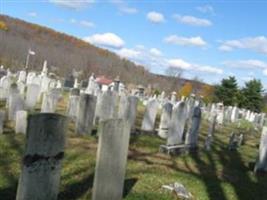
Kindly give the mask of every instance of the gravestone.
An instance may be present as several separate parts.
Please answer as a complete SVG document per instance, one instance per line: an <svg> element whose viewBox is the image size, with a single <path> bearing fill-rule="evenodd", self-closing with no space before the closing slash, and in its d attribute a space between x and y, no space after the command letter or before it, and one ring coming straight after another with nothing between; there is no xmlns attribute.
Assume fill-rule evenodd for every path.
<svg viewBox="0 0 267 200"><path fill-rule="evenodd" d="M115 118L118 113L117 110L118 95L114 92L109 90L106 91L100 94L99 95L97 98L96 112L96 116L99 117L99 121Z"/></svg>
<svg viewBox="0 0 267 200"><path fill-rule="evenodd" d="M28 121L26 147L23 159L21 175L19 181L17 192L16 200L56 200L58 195L60 178L61 165L64 154L65 134L67 130L67 118L58 114L43 113L39 114L29 115Z"/></svg>
<svg viewBox="0 0 267 200"><path fill-rule="evenodd" d="M177 93L174 91L173 93L172 91L171 97L171 101L174 106L176 102L176 97Z"/></svg>
<svg viewBox="0 0 267 200"><path fill-rule="evenodd" d="M77 88L72 88L70 91L70 96L79 96L80 94L80 90Z"/></svg>
<svg viewBox="0 0 267 200"><path fill-rule="evenodd" d="M3 134L4 127L4 123L6 119L6 112L4 110L0 110L0 134Z"/></svg>
<svg viewBox="0 0 267 200"><path fill-rule="evenodd" d="M126 167L128 150L130 134L130 124L125 121L121 119L113 119L109 120L100 122L99 131L99 142L97 152L96 166L94 180L92 200L122 200L124 181Z"/></svg>
<svg viewBox="0 0 267 200"><path fill-rule="evenodd" d="M192 121L191 126L187 135L186 136L185 144L192 150L197 148L198 142L198 138L199 130L201 119L201 108L198 106L193 109L192 117Z"/></svg>
<svg viewBox="0 0 267 200"><path fill-rule="evenodd" d="M138 98L134 96L127 96L124 94L122 94L120 98L119 107L118 118L126 120L130 123L131 128L134 129L136 116L137 110L137 108Z"/></svg>
<svg viewBox="0 0 267 200"><path fill-rule="evenodd" d="M167 145L175 145L183 143L182 139L185 125L187 114L187 108L185 102L179 102L174 106L173 110L170 124L169 129L167 141Z"/></svg>
<svg viewBox="0 0 267 200"><path fill-rule="evenodd" d="M167 102L163 105L162 110L162 111L161 115L159 128L158 135L162 138L167 138L168 134L168 130L170 125L171 118L173 105L171 104L173 103Z"/></svg>
<svg viewBox="0 0 267 200"><path fill-rule="evenodd" d="M44 93L41 109L41 112L52 113L56 111L57 105L59 100L61 96L61 89L57 88L53 88L51 89L46 93Z"/></svg>
<svg viewBox="0 0 267 200"><path fill-rule="evenodd" d="M213 142L214 133L215 131L217 118L217 114L215 113L213 113L212 119L209 125L208 133L207 137L205 141L205 148L208 152L210 150L212 142Z"/></svg>
<svg viewBox="0 0 267 200"><path fill-rule="evenodd" d="M20 110L24 110L25 106L25 103L23 99L19 93L18 91L18 93L14 93L10 94L8 101L8 120L16 120L16 112Z"/></svg>
<svg viewBox="0 0 267 200"><path fill-rule="evenodd" d="M91 134L93 126L94 119L95 113L96 101L96 97L92 95L86 94L81 94L79 104L76 122L76 133L80 135Z"/></svg>
<svg viewBox="0 0 267 200"><path fill-rule="evenodd" d="M17 111L16 114L16 119L15 132L17 133L21 133L26 134L27 122L27 111L21 110L19 111Z"/></svg>
<svg viewBox="0 0 267 200"><path fill-rule="evenodd" d="M142 129L144 131L152 131L154 130L154 126L158 109L159 105L156 99L150 99L147 103L143 119L142 124L141 130Z"/></svg>
<svg viewBox="0 0 267 200"><path fill-rule="evenodd" d="M35 105L37 104L38 98L40 91L40 86L36 84L29 84L28 86L27 84L26 98L25 103L27 108L30 109L34 109Z"/></svg>
<svg viewBox="0 0 267 200"><path fill-rule="evenodd" d="M78 113L79 104L80 98L80 96L73 95L69 97L69 100L67 108L67 115L74 121L76 121Z"/></svg>
<svg viewBox="0 0 267 200"><path fill-rule="evenodd" d="M259 172L267 172L267 128L265 125L262 130L261 139L260 138L259 154L254 170L256 173Z"/></svg>

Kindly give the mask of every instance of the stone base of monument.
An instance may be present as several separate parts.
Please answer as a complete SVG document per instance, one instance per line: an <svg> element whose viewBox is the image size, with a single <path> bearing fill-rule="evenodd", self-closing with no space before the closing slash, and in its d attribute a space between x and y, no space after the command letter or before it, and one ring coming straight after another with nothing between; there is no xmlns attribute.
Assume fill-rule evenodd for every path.
<svg viewBox="0 0 267 200"><path fill-rule="evenodd" d="M175 155L191 153L195 152L199 149L196 147L191 147L188 145L182 144L178 144L180 145L160 145L159 150L160 153L165 153L171 155Z"/></svg>

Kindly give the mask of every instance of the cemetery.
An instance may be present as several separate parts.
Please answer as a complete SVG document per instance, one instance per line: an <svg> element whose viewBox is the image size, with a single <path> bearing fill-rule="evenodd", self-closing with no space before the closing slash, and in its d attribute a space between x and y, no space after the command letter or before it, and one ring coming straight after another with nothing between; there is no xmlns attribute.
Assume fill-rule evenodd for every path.
<svg viewBox="0 0 267 200"><path fill-rule="evenodd" d="M126 84L122 83L118 77L111 81L104 77L97 79L94 74L90 75L85 85L77 77L72 84L50 73L45 61L42 71L34 71L24 70L12 72L2 66L3 75L0 80L0 95L1 99L0 122L0 199L9 200L57 200L74 200L78 199L107 200L118 200L122 199L133 200L150 200L154 199L169 200L176 199L257 200L267 199L267 129L265 113L258 113L248 110L230 106L225 106L221 103L205 104L201 98L193 95L179 98L174 91L170 94L163 92L159 95L148 96L143 90L128 90Z"/></svg>

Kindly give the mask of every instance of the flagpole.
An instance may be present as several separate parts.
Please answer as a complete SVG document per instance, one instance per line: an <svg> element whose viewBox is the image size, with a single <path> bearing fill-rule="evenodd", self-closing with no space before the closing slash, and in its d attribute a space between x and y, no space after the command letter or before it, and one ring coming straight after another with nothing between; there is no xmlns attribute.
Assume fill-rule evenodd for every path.
<svg viewBox="0 0 267 200"><path fill-rule="evenodd" d="M30 57L29 50L27 55L25 69L27 69L28 68L29 58Z"/></svg>

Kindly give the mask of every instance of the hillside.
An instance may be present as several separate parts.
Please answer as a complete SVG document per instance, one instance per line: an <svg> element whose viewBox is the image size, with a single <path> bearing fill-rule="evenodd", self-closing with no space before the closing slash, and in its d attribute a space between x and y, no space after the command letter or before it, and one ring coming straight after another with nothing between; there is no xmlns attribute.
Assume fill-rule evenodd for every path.
<svg viewBox="0 0 267 200"><path fill-rule="evenodd" d="M54 69L57 73L63 77L69 76L74 68L77 70L82 70L82 74L81 79L87 79L89 75L93 72L97 75L104 75L110 78L115 78L118 74L124 82L138 85L141 84L145 86L151 85L154 88L161 90L163 89L168 92L178 89L186 80L181 78L179 82L174 78L160 75L152 74L142 66L138 66L132 62L121 58L116 54L104 49L95 46L83 41L83 40L61 33L45 27L30 23L4 15L0 15L0 22L4 23L6 28L0 28L0 39L1 43L0 48L0 64L15 70L20 69L25 66L25 61L27 54L27 49L32 48L36 53L36 55L31 57L30 63L29 65L30 69L41 69L44 60L48 60L48 65Z"/></svg>

